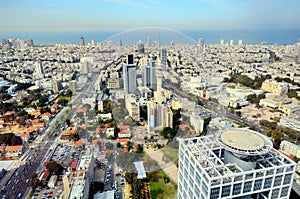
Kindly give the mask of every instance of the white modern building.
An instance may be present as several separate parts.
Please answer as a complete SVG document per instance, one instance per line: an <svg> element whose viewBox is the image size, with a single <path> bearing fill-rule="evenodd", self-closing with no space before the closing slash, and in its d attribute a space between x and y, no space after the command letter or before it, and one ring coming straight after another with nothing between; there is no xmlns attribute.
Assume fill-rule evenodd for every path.
<svg viewBox="0 0 300 199"><path fill-rule="evenodd" d="M222 132L219 137L210 136L182 139L179 140L179 171L178 194L178 199L195 198L215 199L218 198L253 198L258 199L289 198L296 166L296 163L284 156L273 148L272 142L265 136L256 132L251 130L231 128Z"/></svg>

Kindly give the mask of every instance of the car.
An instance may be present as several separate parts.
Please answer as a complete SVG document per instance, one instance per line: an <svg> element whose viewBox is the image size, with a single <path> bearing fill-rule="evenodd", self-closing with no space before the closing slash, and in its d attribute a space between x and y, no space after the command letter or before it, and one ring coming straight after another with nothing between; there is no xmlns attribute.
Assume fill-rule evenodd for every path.
<svg viewBox="0 0 300 199"><path fill-rule="evenodd" d="M22 197L22 193L19 193L17 197L20 198Z"/></svg>
<svg viewBox="0 0 300 199"><path fill-rule="evenodd" d="M29 181L29 179L26 179L25 183L26 181L26 185Z"/></svg>

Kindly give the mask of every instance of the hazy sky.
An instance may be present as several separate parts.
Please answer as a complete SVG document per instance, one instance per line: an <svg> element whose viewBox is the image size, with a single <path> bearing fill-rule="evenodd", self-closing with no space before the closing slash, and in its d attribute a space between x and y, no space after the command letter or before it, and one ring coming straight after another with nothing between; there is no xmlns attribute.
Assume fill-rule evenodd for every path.
<svg viewBox="0 0 300 199"><path fill-rule="evenodd" d="M0 31L51 30L121 30L142 27L165 27L179 30L190 29L260 29L264 28L285 29L300 29L299 10L300 4L300 0L180 0L79 0L1 0L0 5Z"/></svg>

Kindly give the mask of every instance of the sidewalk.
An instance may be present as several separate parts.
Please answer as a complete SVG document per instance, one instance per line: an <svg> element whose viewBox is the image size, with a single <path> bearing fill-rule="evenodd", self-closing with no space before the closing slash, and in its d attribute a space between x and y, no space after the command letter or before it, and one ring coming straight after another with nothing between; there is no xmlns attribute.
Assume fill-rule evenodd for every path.
<svg viewBox="0 0 300 199"><path fill-rule="evenodd" d="M164 155L159 149L155 150L154 149L149 147L148 149L144 149L145 152L153 159L158 162L158 163L166 174L167 174L174 183L178 184L178 169L176 166L172 161L168 162L163 161L162 159Z"/></svg>

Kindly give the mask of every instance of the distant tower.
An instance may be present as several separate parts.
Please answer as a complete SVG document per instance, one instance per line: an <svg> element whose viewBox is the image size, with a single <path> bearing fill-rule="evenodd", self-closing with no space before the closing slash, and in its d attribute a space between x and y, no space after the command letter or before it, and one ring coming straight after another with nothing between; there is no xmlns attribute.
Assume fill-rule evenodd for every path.
<svg viewBox="0 0 300 199"><path fill-rule="evenodd" d="M224 44L224 40L222 38L220 41L220 45L223 46Z"/></svg>
<svg viewBox="0 0 300 199"><path fill-rule="evenodd" d="M136 79L136 65L133 64L133 55L127 55L127 63L123 63L123 72L124 90L125 94L133 93L137 86Z"/></svg>
<svg viewBox="0 0 300 199"><path fill-rule="evenodd" d="M204 49L204 39L203 38L199 38L198 41L198 47L199 53L203 53Z"/></svg>
<svg viewBox="0 0 300 199"><path fill-rule="evenodd" d="M147 45L150 49L151 46L151 38L152 37L148 36L148 40Z"/></svg>
<svg viewBox="0 0 300 199"><path fill-rule="evenodd" d="M171 41L171 46L175 46L175 42L173 38Z"/></svg>
<svg viewBox="0 0 300 199"><path fill-rule="evenodd" d="M239 46L243 45L243 42L241 38L240 40L239 38L238 43Z"/></svg>
<svg viewBox="0 0 300 199"><path fill-rule="evenodd" d="M93 46L94 48L95 44L95 40L91 40L91 46Z"/></svg>
<svg viewBox="0 0 300 199"><path fill-rule="evenodd" d="M85 45L84 37L80 37L80 45L83 46Z"/></svg>
<svg viewBox="0 0 300 199"><path fill-rule="evenodd" d="M138 49L138 53L143 54L144 54L144 44L140 39L137 44Z"/></svg>
<svg viewBox="0 0 300 199"><path fill-rule="evenodd" d="M44 74L42 63L41 61L40 61L36 63L36 65L35 69L36 73L40 75L43 74Z"/></svg>
<svg viewBox="0 0 300 199"><path fill-rule="evenodd" d="M160 46L160 34L158 34L158 49Z"/></svg>
<svg viewBox="0 0 300 199"><path fill-rule="evenodd" d="M161 66L162 70L166 70L167 64L167 52L166 48L162 48L164 49L161 49L160 57L161 56L160 58L161 62Z"/></svg>
<svg viewBox="0 0 300 199"><path fill-rule="evenodd" d="M122 39L120 37L118 44L118 46L123 46L122 41Z"/></svg>
<svg viewBox="0 0 300 199"><path fill-rule="evenodd" d="M231 39L230 42L230 46L233 46L234 44L233 39Z"/></svg>

